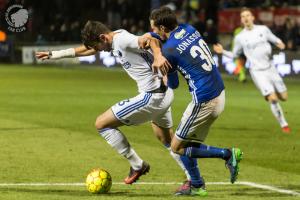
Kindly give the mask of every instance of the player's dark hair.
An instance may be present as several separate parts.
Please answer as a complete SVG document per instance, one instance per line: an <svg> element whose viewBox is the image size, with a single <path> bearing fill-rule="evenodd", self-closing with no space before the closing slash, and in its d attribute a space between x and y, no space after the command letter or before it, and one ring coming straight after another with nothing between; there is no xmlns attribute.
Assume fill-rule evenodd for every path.
<svg viewBox="0 0 300 200"><path fill-rule="evenodd" d="M99 37L102 34L106 34L110 32L112 31L107 27L107 26L100 22L96 21L92 21L88 20L81 32L81 36L83 44L84 44L87 49L91 49L95 43L95 42L99 42L101 41Z"/></svg>
<svg viewBox="0 0 300 200"><path fill-rule="evenodd" d="M253 13L251 9L247 7L242 7L241 12L240 10L240 14L241 14L246 11L249 11L253 16Z"/></svg>
<svg viewBox="0 0 300 200"><path fill-rule="evenodd" d="M152 20L153 20L155 26L158 27L161 25L168 29L168 31L170 31L174 30L177 26L178 25L176 16L174 12L168 7L165 6L160 8L152 11L149 19Z"/></svg>

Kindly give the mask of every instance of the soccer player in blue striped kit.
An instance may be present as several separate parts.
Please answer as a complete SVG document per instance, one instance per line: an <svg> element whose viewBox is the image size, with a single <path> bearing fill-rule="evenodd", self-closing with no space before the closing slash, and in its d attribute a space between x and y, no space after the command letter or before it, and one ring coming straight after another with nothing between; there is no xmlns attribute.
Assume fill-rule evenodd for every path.
<svg viewBox="0 0 300 200"><path fill-rule="evenodd" d="M224 160L226 165L230 172L230 180L233 184L237 179L239 168L239 163L242 158L242 151L237 148L221 148L205 145L204 143L211 125L223 111L225 103L225 91L223 81L217 69L209 49L199 33L195 28L188 24L178 24L175 13L167 7L162 7L151 12L150 19L150 23L154 33L151 33L152 37L160 38L164 43L162 47L162 54L166 57L173 67L168 71L168 86L174 89L179 85L177 70L181 73L187 81L192 98L183 115L180 123L176 131L175 137L173 137L171 145L172 151L180 155L191 177L191 181L186 182L177 190L176 195L191 195L206 196L207 194L204 181L200 174L196 158L220 158Z"/></svg>

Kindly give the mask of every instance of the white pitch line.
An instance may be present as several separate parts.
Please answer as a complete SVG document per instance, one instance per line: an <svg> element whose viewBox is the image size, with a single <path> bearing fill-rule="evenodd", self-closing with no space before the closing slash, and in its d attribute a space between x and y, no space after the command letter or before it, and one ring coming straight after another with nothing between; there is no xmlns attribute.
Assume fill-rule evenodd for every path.
<svg viewBox="0 0 300 200"><path fill-rule="evenodd" d="M292 195L296 196L300 196L300 193L292 190L281 189L276 187L267 185L259 184L252 182L238 182L238 184L243 185L245 185L257 188L273 191L275 191L279 193L289 194Z"/></svg>
<svg viewBox="0 0 300 200"><path fill-rule="evenodd" d="M282 193L296 196L300 196L300 193L292 190L282 189L272 186L250 182L245 182L241 181L243 182L236 182L235 185L243 185L261 189L278 192L278 193ZM0 183L0 187L19 186L38 186L36 187L43 186L83 186L86 184L82 183ZM134 184L141 185L178 185L183 183L177 182L138 182ZM207 182L204 184L211 185L232 185L231 183L227 182ZM115 185L125 185L125 183L121 182L116 182L112 184Z"/></svg>

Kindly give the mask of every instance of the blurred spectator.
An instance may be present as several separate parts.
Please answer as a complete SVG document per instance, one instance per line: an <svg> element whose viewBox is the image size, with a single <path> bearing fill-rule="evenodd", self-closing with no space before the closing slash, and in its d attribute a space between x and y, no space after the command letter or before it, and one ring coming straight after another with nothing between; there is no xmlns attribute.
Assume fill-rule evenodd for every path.
<svg viewBox="0 0 300 200"><path fill-rule="evenodd" d="M4 11L4 10L6 7L8 0L0 0L0 10L1 12Z"/></svg>
<svg viewBox="0 0 300 200"><path fill-rule="evenodd" d="M37 39L35 43L36 45L40 45L40 46L48 44L47 43L47 42L43 35L42 34L38 34Z"/></svg>
<svg viewBox="0 0 300 200"><path fill-rule="evenodd" d="M27 26L27 35L15 34L16 41L29 43L34 42L38 43L63 41L72 43L76 42L80 42L80 30L87 20L98 20L106 24L113 29L123 28L135 34L141 35L149 30L149 22L148 18L152 7L153 9L167 4L175 9L180 23L184 23L188 21L203 35L208 44L212 44L218 41L218 32L217 28L218 20L217 13L219 9L238 7L244 6L255 7L264 5L268 7L273 6L298 5L298 0L144 0L140 1L132 0L99 0L101 1L87 0L82 1L74 0L71 5L68 1L55 0L51 1L45 1L41 4L39 0L0 0L0 15L1 17L0 26L7 25L3 16L7 7L7 3L15 2L22 3L29 12L30 16ZM299 35L295 24L288 23L286 26L276 26L274 23L273 30L283 41L286 37L288 48L294 49L295 44L300 41L297 37ZM286 30L290 30L288 34Z"/></svg>
<svg viewBox="0 0 300 200"><path fill-rule="evenodd" d="M198 16L194 15L191 20L191 24L199 31L201 35L204 35L205 29L205 23L204 23L200 20Z"/></svg>
<svg viewBox="0 0 300 200"><path fill-rule="evenodd" d="M292 50L297 50L297 45L298 27L296 25L295 21L290 19L291 18L287 18L285 22L285 26L284 31L285 29L284 39L283 41L285 42L286 46L287 49Z"/></svg>
<svg viewBox="0 0 300 200"><path fill-rule="evenodd" d="M145 32L145 22L143 20L139 20L137 30L136 35L143 35Z"/></svg>
<svg viewBox="0 0 300 200"><path fill-rule="evenodd" d="M219 7L219 8L224 9L229 8L248 7L264 7L264 8L273 6L274 7L284 7L290 5L299 5L299 0L220 0L218 1Z"/></svg>
<svg viewBox="0 0 300 200"><path fill-rule="evenodd" d="M7 36L5 32L1 30L0 31L0 42L5 42L7 38Z"/></svg>
<svg viewBox="0 0 300 200"><path fill-rule="evenodd" d="M77 21L73 21L70 26L70 40L73 41L79 41L81 39L80 36L80 32L81 28L80 26L80 22L76 20Z"/></svg>
<svg viewBox="0 0 300 200"><path fill-rule="evenodd" d="M108 3L107 14L107 23L109 24L111 29L116 29L120 27L121 23L121 12L119 12L119 10L122 6L122 3L125 1L111 0L109 4Z"/></svg>
<svg viewBox="0 0 300 200"><path fill-rule="evenodd" d="M274 21L272 26L271 29L273 33L283 41L284 41L284 35L285 33L284 26L282 25L277 24L277 23L278 22Z"/></svg>
<svg viewBox="0 0 300 200"><path fill-rule="evenodd" d="M204 39L206 42L206 43L210 45L215 44L218 42L218 31L216 25L214 25L214 23L212 19L208 19L206 22L206 27L205 31L203 35Z"/></svg>

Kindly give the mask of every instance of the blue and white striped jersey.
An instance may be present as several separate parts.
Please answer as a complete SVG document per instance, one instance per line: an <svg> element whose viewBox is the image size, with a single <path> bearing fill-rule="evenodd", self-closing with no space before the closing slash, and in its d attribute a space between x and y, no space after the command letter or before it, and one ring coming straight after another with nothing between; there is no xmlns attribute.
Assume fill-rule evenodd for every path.
<svg viewBox="0 0 300 200"><path fill-rule="evenodd" d="M154 74L152 71L153 56L151 52L139 48L138 41L138 36L134 35L130 33L125 30L118 30L114 32L117 33L113 38L112 49L112 54L119 60L123 67L123 68L132 79L136 81L138 88L139 92L146 92L154 90L160 87L161 83L161 78L158 74Z"/></svg>

